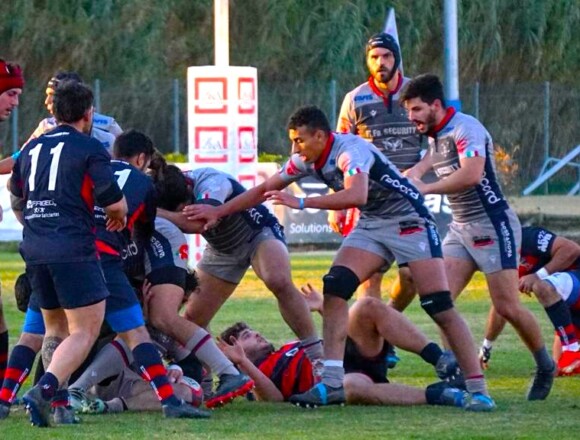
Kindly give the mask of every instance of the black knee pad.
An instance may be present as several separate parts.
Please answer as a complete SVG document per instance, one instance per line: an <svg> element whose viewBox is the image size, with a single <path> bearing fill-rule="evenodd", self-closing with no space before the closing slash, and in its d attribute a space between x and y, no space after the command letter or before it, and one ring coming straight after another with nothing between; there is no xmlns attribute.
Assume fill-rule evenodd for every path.
<svg viewBox="0 0 580 440"><path fill-rule="evenodd" d="M449 291L442 291L433 293L420 297L420 301L422 308L426 311L428 315L432 317L437 314L453 308L453 302Z"/></svg>
<svg viewBox="0 0 580 440"><path fill-rule="evenodd" d="M323 277L323 295L329 295L336 296L346 300L348 300L352 297L359 285L360 281L354 272L345 266L334 266L330 268L330 272Z"/></svg>

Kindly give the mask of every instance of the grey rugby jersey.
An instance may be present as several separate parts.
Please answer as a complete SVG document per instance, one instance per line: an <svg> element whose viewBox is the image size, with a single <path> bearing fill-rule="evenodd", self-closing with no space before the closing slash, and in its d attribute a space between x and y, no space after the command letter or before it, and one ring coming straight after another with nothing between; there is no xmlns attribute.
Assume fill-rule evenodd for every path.
<svg viewBox="0 0 580 440"><path fill-rule="evenodd" d="M314 176L326 184L335 191L344 190L344 176L360 173L367 173L369 177L369 190L366 205L357 207L361 210L361 219L378 218L389 219L416 213L423 217L432 217L424 204L424 198L419 192L375 146L356 135L332 133L322 155L316 163L306 163L296 154L292 155L280 171L280 176L288 183L299 180L306 175Z"/></svg>
<svg viewBox="0 0 580 440"><path fill-rule="evenodd" d="M277 221L264 205L258 205L247 210L227 216L222 218L217 226L202 233L203 237L213 249L223 253L232 253L242 244L248 242L264 228L278 225ZM198 204L220 205L226 202L245 191L245 188L230 175L212 168L206 167L183 173L193 184L192 202Z"/></svg>
<svg viewBox="0 0 580 440"><path fill-rule="evenodd" d="M484 170L479 184L462 192L448 195L449 203L452 214L453 220L462 223L473 221L488 217L495 212L505 210L509 208L500 186L495 166L494 149L491 136L480 122L473 117L457 111L450 106L445 117L429 136L429 152L433 160L433 169L439 179L444 179L460 168L460 159L474 157L485 157Z"/></svg>
<svg viewBox="0 0 580 440"><path fill-rule="evenodd" d="M420 160L421 146L421 138L414 125L408 118L404 109L399 104L399 93L401 89L410 79L401 77L399 83L393 94L386 98L382 92L375 84L371 76L366 83L360 85L345 95L339 116L337 131L343 133L350 133L357 134L375 145L400 171L410 168Z"/></svg>

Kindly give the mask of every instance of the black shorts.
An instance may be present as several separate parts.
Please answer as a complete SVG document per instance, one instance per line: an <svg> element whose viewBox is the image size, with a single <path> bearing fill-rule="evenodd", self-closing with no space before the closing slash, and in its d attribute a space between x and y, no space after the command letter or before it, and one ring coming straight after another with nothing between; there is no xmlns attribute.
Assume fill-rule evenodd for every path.
<svg viewBox="0 0 580 440"><path fill-rule="evenodd" d="M364 357L358 350L353 340L347 336L345 350L344 363L345 373L363 373L376 383L388 383L387 374L387 365L386 358L388 350L388 343L385 341L381 352L376 356L372 358Z"/></svg>
<svg viewBox="0 0 580 440"><path fill-rule="evenodd" d="M98 261L90 262L58 263L32 265L26 266L26 272L29 278L32 290L36 296L39 307L47 310L60 308L73 309L87 306L98 303L109 296L101 266Z"/></svg>

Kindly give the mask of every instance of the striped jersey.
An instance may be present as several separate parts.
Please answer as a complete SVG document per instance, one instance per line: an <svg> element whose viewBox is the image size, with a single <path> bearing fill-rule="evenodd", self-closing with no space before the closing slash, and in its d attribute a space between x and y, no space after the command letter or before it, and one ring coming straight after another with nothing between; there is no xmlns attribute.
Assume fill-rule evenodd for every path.
<svg viewBox="0 0 580 440"><path fill-rule="evenodd" d="M246 210L222 218L216 227L202 233L203 237L213 249L223 253L233 253L240 245L248 242L261 232L264 227L271 227L279 236L283 236L282 229L277 220L264 205L260 204ZM228 174L212 168L207 167L185 172L185 176L192 183L192 202L196 204L206 204L217 206L223 204L246 191L241 184Z"/></svg>
<svg viewBox="0 0 580 440"><path fill-rule="evenodd" d="M340 112L337 131L343 133L350 133L357 134L373 144L401 171L410 168L420 160L421 148L421 137L417 131L415 126L408 118L405 110L399 103L399 93L402 88L410 79L399 75L399 83L394 91L386 97L377 86L371 76L367 82L360 85L345 95Z"/></svg>
<svg viewBox="0 0 580 440"><path fill-rule="evenodd" d="M299 180L303 177L309 175L319 179L336 192L344 189L344 182L345 176L361 173L369 174L369 185L367 203L358 207L361 212L361 219L380 218L384 219L395 218L415 213L423 217L432 218L424 202L423 196L409 180L401 174L395 166L372 144L353 134L331 133L321 157L314 163L305 163L298 154L293 154L280 171L280 175L283 180L289 183Z"/></svg>
<svg viewBox="0 0 580 440"><path fill-rule="evenodd" d="M497 212L510 208L502 192L495 166L494 149L491 136L479 121L473 117L457 111L451 107L447 109L446 115L429 136L429 153L432 158L434 171L439 179L445 179L460 168L460 158L482 157L486 159L480 183L461 192L448 195L449 204L454 222L464 223L487 218Z"/></svg>

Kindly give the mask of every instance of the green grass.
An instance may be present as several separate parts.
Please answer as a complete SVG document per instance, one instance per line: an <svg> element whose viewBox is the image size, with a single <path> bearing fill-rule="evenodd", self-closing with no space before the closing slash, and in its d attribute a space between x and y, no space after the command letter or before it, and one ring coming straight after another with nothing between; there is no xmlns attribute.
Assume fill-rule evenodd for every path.
<svg viewBox="0 0 580 440"><path fill-rule="evenodd" d="M91 438L108 439L125 438L266 439L382 439L386 438L417 439L475 439L492 438L515 439L558 439L577 438L580 415L580 377L558 378L549 399L544 402L527 402L524 397L533 367L533 360L510 327L494 348L491 367L487 374L491 391L498 405L497 411L490 414L470 414L457 409L424 406L410 407L364 407L324 408L314 411L301 410L286 404L272 404L241 401L214 412L212 419L205 421L163 420L159 412L106 416L84 416L81 426L44 429L31 428L21 407L15 408L8 419L0 421L0 439L41 438L74 439ZM213 321L212 328L216 334L233 321L245 320L278 345L293 337L280 319L275 301L250 271L232 299L228 301ZM16 310L12 292L14 280L22 268L18 254L0 253L4 307L11 332L11 345L16 341L23 316ZM459 301L457 306L469 322L478 342L481 338L489 301L482 277L477 276ZM390 374L392 381L424 387L435 380L433 371L414 355L400 352L401 362ZM311 280L317 286L330 263L330 256L317 254L292 254L295 283L299 285ZM439 340L434 326L415 301L407 312L409 317L433 339ZM523 299L537 315L547 341L552 339L549 322L537 304L533 300ZM390 273L385 285L392 279Z"/></svg>

